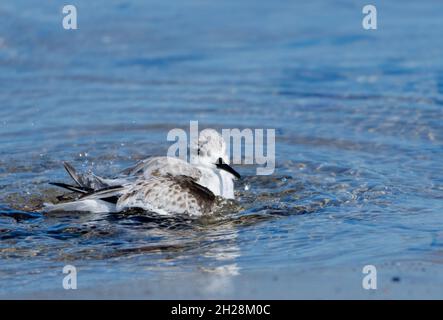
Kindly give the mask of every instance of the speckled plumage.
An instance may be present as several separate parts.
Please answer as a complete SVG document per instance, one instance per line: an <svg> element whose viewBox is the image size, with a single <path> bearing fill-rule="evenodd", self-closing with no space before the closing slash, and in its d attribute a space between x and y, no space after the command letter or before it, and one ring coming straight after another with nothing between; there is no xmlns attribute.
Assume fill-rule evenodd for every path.
<svg viewBox="0 0 443 320"><path fill-rule="evenodd" d="M45 207L50 211L68 211L117 212L132 208L140 208L145 210L167 215L174 214L187 214L193 216L207 215L211 213L217 196L233 200L234 196L233 174L217 168L216 162L222 160L227 162L226 147L223 139L215 130L204 130L200 136L198 150L191 150L191 152L198 153L197 163L191 164L178 158L160 157L149 158L124 171L119 177L112 179L103 178L92 174L86 175L78 175L72 166L65 164L65 168L77 185L67 189L81 193L76 201L56 204L49 204Z"/></svg>

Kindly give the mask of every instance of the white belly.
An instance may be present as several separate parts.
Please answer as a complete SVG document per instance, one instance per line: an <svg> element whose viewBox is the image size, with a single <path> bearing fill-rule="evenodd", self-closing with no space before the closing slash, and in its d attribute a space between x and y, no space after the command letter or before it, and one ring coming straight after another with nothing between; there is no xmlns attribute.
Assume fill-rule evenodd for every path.
<svg viewBox="0 0 443 320"><path fill-rule="evenodd" d="M201 178L200 178L198 183L212 191L214 195L229 199L234 199L234 186L233 179L232 175L226 172L219 170L213 170L206 168L198 168L201 170L202 174Z"/></svg>

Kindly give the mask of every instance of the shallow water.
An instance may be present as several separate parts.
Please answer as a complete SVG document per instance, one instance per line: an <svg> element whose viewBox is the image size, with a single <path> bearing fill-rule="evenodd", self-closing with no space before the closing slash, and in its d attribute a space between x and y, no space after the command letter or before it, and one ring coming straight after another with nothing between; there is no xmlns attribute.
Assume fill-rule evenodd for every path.
<svg viewBox="0 0 443 320"><path fill-rule="evenodd" d="M442 298L443 228L443 110L443 6L437 1L374 2L379 10L379 29L373 32L361 29L362 1L275 1L271 2L241 1L206 2L198 0L165 4L161 1L76 1L79 17L79 30L66 32L61 26L61 5L54 1L37 5L21 0L0 5L0 297L57 297L72 294L62 289L63 266L70 264L78 267L78 297L274 297L373 297L361 287L363 265L375 264L381 278L377 294L402 298L402 285L409 290L409 297ZM238 201L212 217L195 220L183 218L168 219L137 213L116 214L43 214L40 204L52 200L62 192L48 185L48 181L69 181L60 161L68 161L81 170L111 176L140 159L153 155L164 155L170 144L165 137L171 128L188 128L189 120L198 120L201 128L276 128L276 170L272 176L256 176L253 166L236 167L245 178L236 185Z"/></svg>

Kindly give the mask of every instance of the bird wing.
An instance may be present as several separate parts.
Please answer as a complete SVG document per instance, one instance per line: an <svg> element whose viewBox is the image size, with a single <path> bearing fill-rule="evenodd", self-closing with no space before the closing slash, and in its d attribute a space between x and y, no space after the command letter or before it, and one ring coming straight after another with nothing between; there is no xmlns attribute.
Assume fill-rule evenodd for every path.
<svg viewBox="0 0 443 320"><path fill-rule="evenodd" d="M186 213L190 215L198 216L209 213L212 209L214 204L215 196L210 190L200 185L191 177L181 175L181 176L166 175L158 177L151 177L148 179L140 179L135 183L128 186L124 193L119 198L117 204L117 210L120 211L129 208L138 208L163 214L179 214Z"/></svg>
<svg viewBox="0 0 443 320"><path fill-rule="evenodd" d="M201 171L197 168L189 163L178 158L172 157L153 157L144 160L138 163L134 166L123 171L122 174L129 176L142 176L147 177L154 176L156 177L169 175L176 176L182 175L191 177L192 179L199 180L202 175Z"/></svg>

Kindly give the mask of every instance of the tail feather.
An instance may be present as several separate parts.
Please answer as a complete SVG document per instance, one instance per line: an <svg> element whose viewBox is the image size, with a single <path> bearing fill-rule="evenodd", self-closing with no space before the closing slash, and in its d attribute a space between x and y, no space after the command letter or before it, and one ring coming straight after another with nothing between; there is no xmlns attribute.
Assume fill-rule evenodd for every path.
<svg viewBox="0 0 443 320"><path fill-rule="evenodd" d="M75 169L72 165L67 162L63 162L64 167L70 176L76 183L79 187L85 187L85 185L82 178L78 175Z"/></svg>
<svg viewBox="0 0 443 320"><path fill-rule="evenodd" d="M111 186L113 187L108 187L90 192L87 194L81 196L82 199L102 199L118 195L119 195L121 190L122 192L125 188L122 186Z"/></svg>
<svg viewBox="0 0 443 320"><path fill-rule="evenodd" d="M68 190L86 195L89 194L95 190L89 189L91 188L78 187L66 184L65 183L49 182L49 184L63 188Z"/></svg>
<svg viewBox="0 0 443 320"><path fill-rule="evenodd" d="M81 174L77 173L76 169L68 162L63 162L64 167L69 175L75 182L77 186L91 190L95 190L105 188L109 186L109 182L105 179L100 177L96 175L91 172L87 174Z"/></svg>
<svg viewBox="0 0 443 320"><path fill-rule="evenodd" d="M121 185L109 185L104 179L92 174L91 179L78 174L77 173L74 167L67 162L63 162L64 166L69 175L74 181L76 185L64 184L66 183L50 182L49 184L66 189L79 194L75 201L56 204L47 204L46 207L52 210L59 210L76 209L81 211L86 208L90 207L92 211L107 209L107 211L111 210L115 205L120 197L121 193L125 188Z"/></svg>
<svg viewBox="0 0 443 320"><path fill-rule="evenodd" d="M87 194L82 195L80 199L84 200L89 199L95 199L108 200L108 198L110 202L114 202L113 200L118 198L121 194L121 191L125 190L125 187L121 186L110 186L112 187L108 187L98 190L96 190Z"/></svg>
<svg viewBox="0 0 443 320"><path fill-rule="evenodd" d="M112 186L97 190L93 190L89 188L78 187L62 183L50 182L49 184L63 188L81 194L78 200L100 200L111 203L117 203L118 200L121 193L125 188L122 186Z"/></svg>

